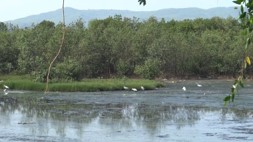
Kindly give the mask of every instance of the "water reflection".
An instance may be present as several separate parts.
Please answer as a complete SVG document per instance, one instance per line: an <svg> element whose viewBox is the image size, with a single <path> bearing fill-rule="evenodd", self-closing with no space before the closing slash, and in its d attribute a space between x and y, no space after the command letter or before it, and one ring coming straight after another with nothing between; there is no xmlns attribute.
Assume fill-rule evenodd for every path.
<svg viewBox="0 0 253 142"><path fill-rule="evenodd" d="M0 119L1 125L0 129L5 130L0 136L0 139L7 141L12 141L16 139L18 141L41 141L39 140L48 141L102 141L132 141L157 141L155 140L164 141L198 141L200 137L212 140L221 140L228 139L233 141L240 140L253 140L252 136L253 120L252 122L253 111L249 109L235 109L202 107L196 106L172 105L170 104L150 105L142 103L117 103L97 104L95 103L83 104L63 102L56 102L54 103L46 101L40 103L31 101L25 102L18 101L14 98L9 97L5 97L0 100Z"/></svg>

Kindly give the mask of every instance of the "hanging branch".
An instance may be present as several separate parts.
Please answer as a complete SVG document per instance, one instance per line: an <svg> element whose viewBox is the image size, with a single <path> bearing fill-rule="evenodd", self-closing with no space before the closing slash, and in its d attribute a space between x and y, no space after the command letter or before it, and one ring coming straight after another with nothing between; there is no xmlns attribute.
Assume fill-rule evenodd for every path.
<svg viewBox="0 0 253 142"><path fill-rule="evenodd" d="M48 87L49 79L51 68L53 64L59 55L63 46L65 37L65 30L66 32L65 27L65 20L64 5L64 0L63 0L62 5L62 37L59 49L56 55L51 62L48 68L46 82L45 94L46 93L48 92Z"/></svg>
<svg viewBox="0 0 253 142"><path fill-rule="evenodd" d="M146 5L146 0L138 0L139 4L142 5L140 4Z"/></svg>
<svg viewBox="0 0 253 142"><path fill-rule="evenodd" d="M253 1L251 0L234 0L233 2L238 5L240 6L240 15L239 13L240 24L244 32L243 33L243 34L246 38L245 43L245 47L241 49L244 51L243 59L242 60L241 67L238 78L236 79L235 80L233 86L232 84L230 95L226 96L224 99L224 105L226 106L229 102L233 102L235 98L235 96L239 87L244 87L243 81L245 74L245 72L248 66L251 65L251 60L249 54L249 47L251 44L253 29L253 14L252 16L253 10Z"/></svg>

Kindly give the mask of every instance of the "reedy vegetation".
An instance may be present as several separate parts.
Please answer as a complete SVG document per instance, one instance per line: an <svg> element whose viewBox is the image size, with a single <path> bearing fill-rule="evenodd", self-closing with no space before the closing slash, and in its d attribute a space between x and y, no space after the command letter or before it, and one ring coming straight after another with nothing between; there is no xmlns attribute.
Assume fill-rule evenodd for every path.
<svg viewBox="0 0 253 142"><path fill-rule="evenodd" d="M102 77L106 78L127 76L128 77L140 77L148 79L152 79L158 77L181 77L185 78L193 76L207 77L226 76L233 76L237 74L240 69L241 61L243 53L240 46L244 44L244 34L237 34L243 32L238 21L232 18L223 19L216 17L209 19L201 19L177 21L173 20L169 21L161 20L151 17L145 21L141 21L136 18L124 18L118 15L101 20L94 20L88 23L87 28L81 18L66 27L65 43L63 46L61 54L56 61L51 70L50 78L52 82L62 80L81 80L84 78L97 78ZM7 74L13 73L20 74L31 74L37 81L44 82L46 77L47 69L50 61L55 55L61 39L61 24L56 24L49 21L44 21L36 25L22 29L12 25L7 25L1 22L0 27L0 74ZM253 67L248 67L246 71L249 75ZM252 51L252 46L247 49ZM249 57L253 56L250 53Z"/></svg>
<svg viewBox="0 0 253 142"><path fill-rule="evenodd" d="M95 91L108 91L123 90L123 86L127 86L130 92L131 88L135 88L142 91L141 86L144 86L145 90L152 90L163 86L164 85L160 82L154 80L134 79L129 79L124 77L120 79L86 79L81 81L61 82L56 82L52 83L48 86L50 91L72 92L82 91L86 92ZM41 91L45 90L44 89L46 84L41 82L33 82L31 76L27 75L20 76L12 75L5 75L0 77L0 79L4 80L4 82L0 82L0 87L4 84L8 86L12 89L20 90Z"/></svg>

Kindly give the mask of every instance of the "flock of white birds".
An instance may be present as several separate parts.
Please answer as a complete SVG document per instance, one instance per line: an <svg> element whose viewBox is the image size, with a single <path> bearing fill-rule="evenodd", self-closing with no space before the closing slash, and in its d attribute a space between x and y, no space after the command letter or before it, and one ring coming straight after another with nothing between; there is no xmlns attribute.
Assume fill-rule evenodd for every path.
<svg viewBox="0 0 253 142"><path fill-rule="evenodd" d="M125 90L129 90L130 89L126 86L123 86L124 91ZM139 91L135 88L131 88L132 91L136 92ZM202 87L202 85L196 82L196 84L198 87ZM187 90L185 86L183 86L182 89L184 91L186 91ZM141 90L145 90L145 89L142 85L141 88L140 86ZM173 81L173 83L174 83L174 82Z"/></svg>
<svg viewBox="0 0 253 142"><path fill-rule="evenodd" d="M198 87L202 87L202 85L196 82L196 84ZM187 90L185 86L183 86L182 89L184 91L186 91Z"/></svg>
<svg viewBox="0 0 253 142"><path fill-rule="evenodd" d="M4 95L8 95L9 91L9 87L7 85L3 85L4 89L4 91L3 89ZM123 86L124 91L125 90L129 90L130 89L126 86ZM139 89L133 88L131 88L132 91L137 92L138 90ZM202 85L196 82L196 84L198 87L202 87ZM187 90L185 86L183 86L182 89L184 91L186 91ZM140 88L141 90L145 90L144 86L141 86ZM0 82L4 82L2 81L0 81Z"/></svg>
<svg viewBox="0 0 253 142"><path fill-rule="evenodd" d="M129 90L130 89L126 86L123 86L124 91L125 90ZM137 92L138 90L139 89L133 88L131 88L132 91ZM140 90L145 90L144 86L139 87L142 89Z"/></svg>

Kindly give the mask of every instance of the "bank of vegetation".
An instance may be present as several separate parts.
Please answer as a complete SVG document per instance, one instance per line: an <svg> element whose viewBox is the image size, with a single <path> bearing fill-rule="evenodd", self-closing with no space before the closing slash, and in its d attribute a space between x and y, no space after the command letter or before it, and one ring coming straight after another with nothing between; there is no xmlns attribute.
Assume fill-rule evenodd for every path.
<svg viewBox="0 0 253 142"><path fill-rule="evenodd" d="M66 35L63 50L53 66L51 72L51 82L79 81L92 78L140 78L144 79L167 78L175 77L180 78L198 77L207 78L213 78L221 76L232 76L236 75L240 68L243 52L244 39L243 34L237 34L242 32L239 23L236 19L230 18L224 19L216 17L209 19L201 19L177 21L173 20L169 21L159 20L152 16L148 20L142 21L136 18L126 18L116 15L116 16L101 20L93 20L86 25L79 19L66 27ZM11 74L22 75L28 75L39 84L45 82L46 73L50 62L55 55L59 46L62 32L61 25L48 21L44 21L40 23L26 28L20 28L14 25L7 25L1 21L0 26L0 74L5 75ZM252 71L252 66L246 69L249 75ZM57 88L57 84L50 89ZM248 50L252 50L251 46Z"/></svg>
<svg viewBox="0 0 253 142"><path fill-rule="evenodd" d="M164 86L163 82L155 80L139 79L119 78L115 78L113 79L86 79L79 81L65 81L51 82L49 85L49 90L51 91L72 92L84 92L105 91L112 91L119 90L132 91L132 87L140 91L147 90L153 90L157 88L162 87ZM44 91L45 89L45 83L41 82L35 82L33 78L30 77L32 76L26 75L21 75L23 76L17 75L4 75L0 76L0 77L3 81L4 82L0 82L0 86L7 85L9 88L17 90L21 90L40 91ZM123 87L127 87L129 89L127 89Z"/></svg>

